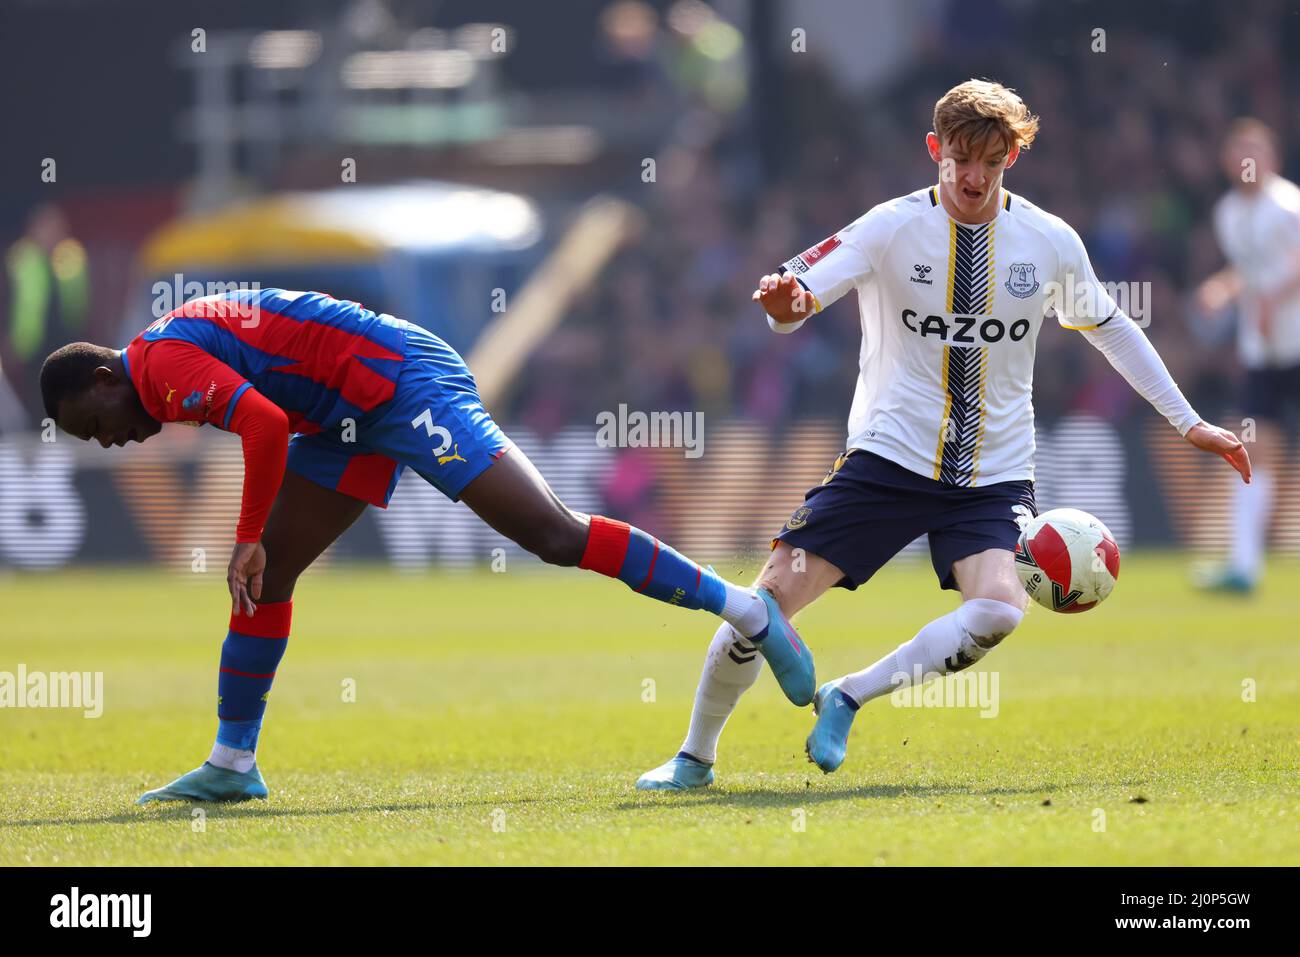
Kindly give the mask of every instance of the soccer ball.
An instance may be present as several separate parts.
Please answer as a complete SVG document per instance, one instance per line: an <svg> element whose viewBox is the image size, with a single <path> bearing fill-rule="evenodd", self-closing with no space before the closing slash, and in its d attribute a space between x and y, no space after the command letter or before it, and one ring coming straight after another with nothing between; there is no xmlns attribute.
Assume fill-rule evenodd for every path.
<svg viewBox="0 0 1300 957"><path fill-rule="evenodd" d="M1015 566L1021 581L1029 595L1039 604L1056 612L1071 613L1086 611L1096 606L1108 596L1114 587L1119 574L1120 554L1115 540L1104 524L1086 512L1071 508L1061 508L1048 511L1031 520L1022 531L1015 550Z"/></svg>

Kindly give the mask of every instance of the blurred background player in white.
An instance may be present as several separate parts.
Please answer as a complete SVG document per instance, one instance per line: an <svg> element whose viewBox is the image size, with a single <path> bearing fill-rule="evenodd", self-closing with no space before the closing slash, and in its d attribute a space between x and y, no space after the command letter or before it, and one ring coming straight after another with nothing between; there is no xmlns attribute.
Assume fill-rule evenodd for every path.
<svg viewBox="0 0 1300 957"><path fill-rule="evenodd" d="M1235 524L1230 555L1224 567L1199 570L1198 582L1209 589L1248 593L1254 588L1262 572L1277 472L1284 458L1288 423L1300 406L1300 188L1280 175L1277 141L1271 128L1255 118L1241 118L1231 126L1221 154L1223 170L1232 186L1215 207L1213 221L1218 242L1229 265L1203 282L1197 294L1201 307L1209 314L1225 317L1230 305L1236 305L1238 351L1244 374L1240 413L1255 425L1251 456L1256 470L1251 484L1236 486L1232 512Z"/></svg>
<svg viewBox="0 0 1300 957"><path fill-rule="evenodd" d="M813 701L819 717L806 745L810 759L828 774L843 763L852 719L862 705L914 680L963 670L981 659L1020 625L1027 599L1014 567L1014 549L1022 526L1035 514L1032 385L1036 344L1047 318L1084 337L1196 448L1223 456L1248 482L1250 464L1237 436L1200 420L1144 334L1097 279L1079 236L1067 223L1003 189L1003 174L1035 139L1039 121L1012 90L992 82L971 79L947 92L936 104L926 147L939 169L939 184L887 201L761 280L752 298L763 306L772 330L789 333L848 292L857 292L862 331L859 378L849 420L847 448L773 540L773 551L758 579L789 618L833 587L858 588L918 536L928 535L932 563L941 588L959 591L962 603L870 666L821 685ZM753 646L727 627L719 628L708 653L685 742L676 756L638 779L638 789L686 789L711 784L718 738L731 711L762 668Z"/></svg>

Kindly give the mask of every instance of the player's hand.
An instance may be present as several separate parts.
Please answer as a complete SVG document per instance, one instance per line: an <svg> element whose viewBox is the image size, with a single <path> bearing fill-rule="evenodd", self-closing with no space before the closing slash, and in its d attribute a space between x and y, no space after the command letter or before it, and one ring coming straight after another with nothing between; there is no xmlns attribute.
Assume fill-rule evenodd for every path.
<svg viewBox="0 0 1300 957"><path fill-rule="evenodd" d="M233 604L232 613L237 616L242 612L252 617L256 609L255 601L260 599L262 589L263 575L266 565L266 553L260 542L253 543L237 543L234 548L228 568L228 585Z"/></svg>
<svg viewBox="0 0 1300 957"><path fill-rule="evenodd" d="M1239 472L1246 484L1250 483L1252 471L1248 454L1243 444L1233 432L1202 422L1190 428L1185 437L1191 444L1202 450L1220 455Z"/></svg>
<svg viewBox="0 0 1300 957"><path fill-rule="evenodd" d="M761 277L757 288L752 295L752 300L760 303L769 316L778 323L794 323L805 319L815 311L814 297L803 288L792 274L783 275L772 274Z"/></svg>
<svg viewBox="0 0 1300 957"><path fill-rule="evenodd" d="M1237 287L1230 275L1225 272L1221 272L1204 281L1197 289L1196 297L1197 303L1202 311L1211 314L1217 314L1226 308L1235 298L1237 294Z"/></svg>

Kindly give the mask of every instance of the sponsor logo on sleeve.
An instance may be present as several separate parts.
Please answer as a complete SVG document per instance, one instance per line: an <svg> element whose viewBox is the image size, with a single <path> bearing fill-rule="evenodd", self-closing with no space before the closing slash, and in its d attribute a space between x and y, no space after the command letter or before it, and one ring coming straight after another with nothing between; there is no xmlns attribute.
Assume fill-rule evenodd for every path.
<svg viewBox="0 0 1300 957"><path fill-rule="evenodd" d="M785 264L786 268L797 275L805 273L831 252L842 244L837 233L805 251Z"/></svg>

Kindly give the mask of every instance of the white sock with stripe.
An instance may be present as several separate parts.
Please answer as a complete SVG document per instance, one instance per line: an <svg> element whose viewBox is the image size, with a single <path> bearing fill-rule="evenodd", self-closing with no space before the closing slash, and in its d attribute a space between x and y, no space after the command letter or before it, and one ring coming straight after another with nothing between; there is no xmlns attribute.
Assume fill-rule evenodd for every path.
<svg viewBox="0 0 1300 957"><path fill-rule="evenodd" d="M970 599L951 612L927 624L910 640L866 669L842 678L840 689L860 705L872 699L891 692L896 688L913 684L917 667L923 676L959 671L979 660L1017 626L1024 613L1013 605L993 599Z"/></svg>
<svg viewBox="0 0 1300 957"><path fill-rule="evenodd" d="M715 761L717 744L726 721L734 710L742 694L754 684L762 670L763 660L756 647L733 629L731 625L723 623L719 627L710 645L694 701L689 730L680 750L710 765Z"/></svg>

